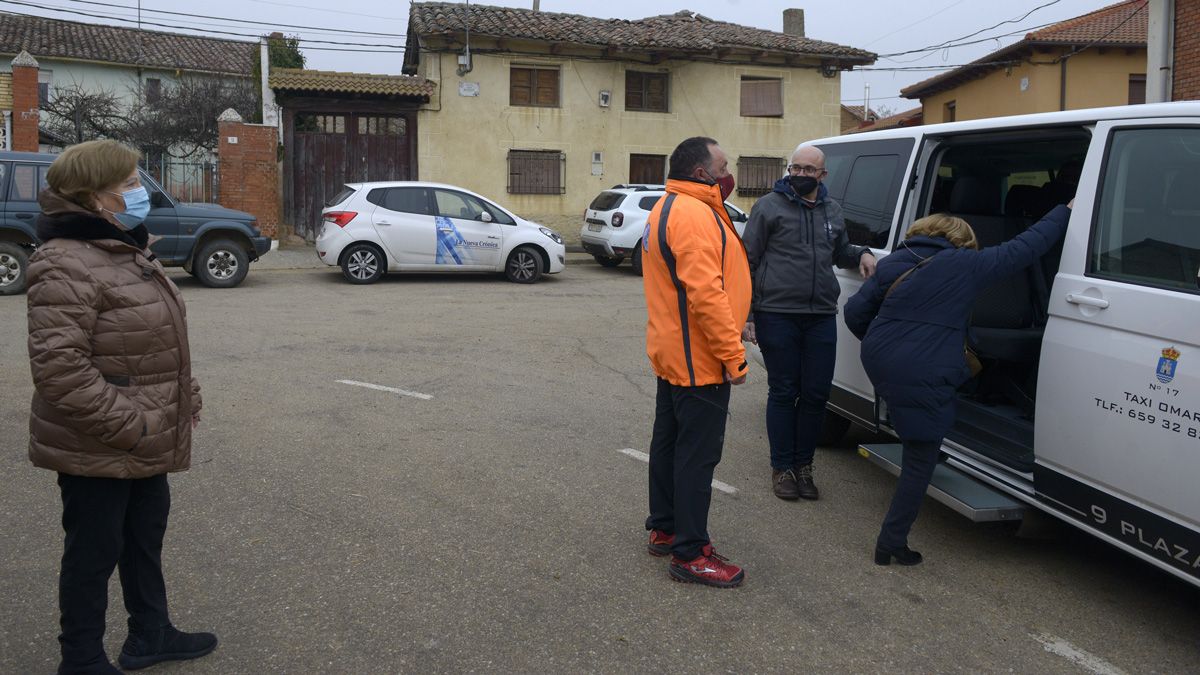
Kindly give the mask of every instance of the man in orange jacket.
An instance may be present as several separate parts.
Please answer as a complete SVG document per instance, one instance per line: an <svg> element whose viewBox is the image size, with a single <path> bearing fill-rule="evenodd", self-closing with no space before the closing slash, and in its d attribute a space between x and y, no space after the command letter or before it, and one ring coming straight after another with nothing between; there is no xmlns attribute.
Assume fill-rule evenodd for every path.
<svg viewBox="0 0 1200 675"><path fill-rule="evenodd" d="M707 530L713 473L721 457L731 386L746 382L747 366L741 335L751 305L751 284L745 248L732 225L722 202L734 189L726 155L712 138L697 137L684 140L672 153L665 197L652 209L643 238L643 278L648 312L647 352L658 379L655 416L650 452L650 514L645 527L650 530L649 553L659 556L672 555L668 571L674 580L732 588L743 582L745 572L714 552Z"/></svg>

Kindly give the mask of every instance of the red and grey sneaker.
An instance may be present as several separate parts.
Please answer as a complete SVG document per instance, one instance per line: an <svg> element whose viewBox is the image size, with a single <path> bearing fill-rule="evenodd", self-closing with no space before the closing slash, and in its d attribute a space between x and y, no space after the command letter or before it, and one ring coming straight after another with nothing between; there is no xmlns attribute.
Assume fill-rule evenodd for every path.
<svg viewBox="0 0 1200 675"><path fill-rule="evenodd" d="M676 536L660 530L654 529L650 532L648 547L647 545L648 553L654 556L661 557L669 555Z"/></svg>
<svg viewBox="0 0 1200 675"><path fill-rule="evenodd" d="M697 583L722 588L730 588L738 586L744 581L744 571L736 565L729 563L728 559L715 553L712 544L704 546L699 556L692 560L686 562L673 557L669 566L669 574L673 580L685 583Z"/></svg>

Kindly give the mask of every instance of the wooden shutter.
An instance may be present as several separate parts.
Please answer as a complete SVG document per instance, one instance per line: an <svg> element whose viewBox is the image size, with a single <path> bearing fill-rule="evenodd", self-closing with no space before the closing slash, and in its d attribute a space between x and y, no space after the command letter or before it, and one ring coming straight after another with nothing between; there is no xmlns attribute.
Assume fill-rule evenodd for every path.
<svg viewBox="0 0 1200 675"><path fill-rule="evenodd" d="M760 196L770 193L775 183L783 174L785 164L782 159L771 157L739 157L737 165L737 191L739 196Z"/></svg>
<svg viewBox="0 0 1200 675"><path fill-rule="evenodd" d="M643 89L643 74L638 72L626 71L626 110L642 110L645 105L645 101Z"/></svg>
<svg viewBox="0 0 1200 675"><path fill-rule="evenodd" d="M558 107L559 103L559 70L539 69L534 71L536 74L536 105L550 107Z"/></svg>
<svg viewBox="0 0 1200 675"><path fill-rule="evenodd" d="M510 105L518 106L525 106L532 105L533 99L533 80L534 70L526 68L512 68L510 71Z"/></svg>
<svg viewBox="0 0 1200 675"><path fill-rule="evenodd" d="M741 115L752 117L783 117L782 88L782 79L749 79L743 78L741 82Z"/></svg>
<svg viewBox="0 0 1200 675"><path fill-rule="evenodd" d="M1135 104L1142 104L1146 102L1146 74L1130 74L1128 84L1128 103L1132 105Z"/></svg>
<svg viewBox="0 0 1200 675"><path fill-rule="evenodd" d="M516 194L562 194L565 190L562 178L564 158L563 153L556 151L536 151L510 150L508 157L509 173L508 192Z"/></svg>
<svg viewBox="0 0 1200 675"><path fill-rule="evenodd" d="M665 176L666 155L652 155L630 154L630 183L637 184L663 184Z"/></svg>

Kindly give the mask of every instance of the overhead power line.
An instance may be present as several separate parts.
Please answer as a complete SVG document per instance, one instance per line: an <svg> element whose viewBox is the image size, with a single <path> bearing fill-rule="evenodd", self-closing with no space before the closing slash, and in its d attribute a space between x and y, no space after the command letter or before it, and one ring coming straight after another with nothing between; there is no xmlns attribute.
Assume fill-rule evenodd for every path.
<svg viewBox="0 0 1200 675"><path fill-rule="evenodd" d="M999 27L1009 23L1018 23L1024 20L1034 13L1047 7L1057 4L1063 0L1051 0L1050 2L1037 6L1018 18L1005 20L991 26L978 30L967 35L918 49L909 50L888 54L878 55L882 58L932 51L969 44L974 44L979 41L968 43L963 41ZM987 41L996 38L992 37L980 41Z"/></svg>

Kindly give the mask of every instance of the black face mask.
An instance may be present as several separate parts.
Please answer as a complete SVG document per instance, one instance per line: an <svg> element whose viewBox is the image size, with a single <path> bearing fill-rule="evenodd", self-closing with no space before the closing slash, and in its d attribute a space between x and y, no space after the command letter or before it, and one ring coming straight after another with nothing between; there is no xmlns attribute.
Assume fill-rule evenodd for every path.
<svg viewBox="0 0 1200 675"><path fill-rule="evenodd" d="M797 196L804 197L808 195L818 188L820 182L816 178L805 175L794 175L789 177L789 181L793 190Z"/></svg>

